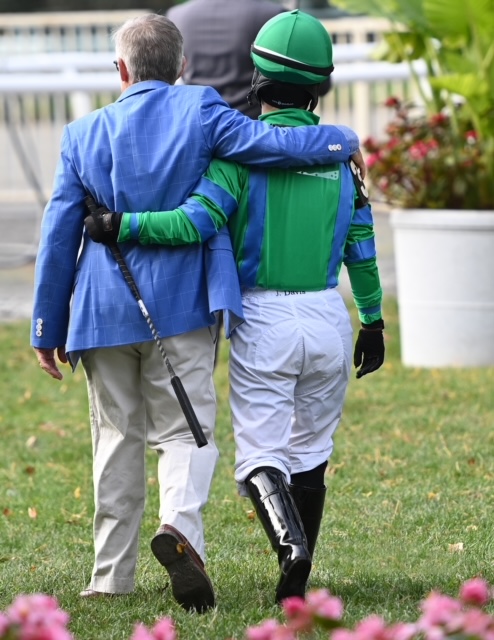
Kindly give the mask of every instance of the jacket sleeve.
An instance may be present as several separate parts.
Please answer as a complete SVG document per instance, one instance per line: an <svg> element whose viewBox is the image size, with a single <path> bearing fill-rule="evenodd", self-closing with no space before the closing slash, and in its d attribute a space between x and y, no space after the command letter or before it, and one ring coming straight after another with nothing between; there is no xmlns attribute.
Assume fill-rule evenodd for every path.
<svg viewBox="0 0 494 640"><path fill-rule="evenodd" d="M198 182L189 198L179 207L171 211L127 213L123 215L118 241L138 240L142 244L157 244L176 245L202 243L216 234L227 222L230 216L236 211L242 187L246 179L246 172L239 165L219 160L213 160L205 175Z"/></svg>
<svg viewBox="0 0 494 640"><path fill-rule="evenodd" d="M382 291L376 257L375 239L372 212L369 204L359 209L355 209L346 242L343 262L347 269L354 299L358 312L360 321L367 324L382 318Z"/></svg>
<svg viewBox="0 0 494 640"><path fill-rule="evenodd" d="M201 95L201 122L206 141L213 155L245 164L263 167L281 167L329 164L348 161L349 157L359 149L359 139L351 128L327 125L292 127L273 127L264 122L252 120L226 104L213 89L207 88Z"/></svg>
<svg viewBox="0 0 494 640"><path fill-rule="evenodd" d="M42 220L40 241L36 260L34 284L33 315L31 334L31 345L40 348L55 348L65 345L68 331L70 304L74 282L77 259L83 235L84 207L85 191L72 161L69 131L65 126L61 142L61 153L55 174L52 195L45 209Z"/></svg>

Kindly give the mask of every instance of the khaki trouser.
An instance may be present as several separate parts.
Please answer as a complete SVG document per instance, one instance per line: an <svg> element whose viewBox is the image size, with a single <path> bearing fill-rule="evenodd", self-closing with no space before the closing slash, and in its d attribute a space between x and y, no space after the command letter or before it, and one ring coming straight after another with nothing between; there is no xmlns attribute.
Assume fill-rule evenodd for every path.
<svg viewBox="0 0 494 640"><path fill-rule="evenodd" d="M88 350L81 357L87 380L93 443L93 476L95 499L94 531L95 559L90 588L108 593L128 593L133 590L140 524L145 504L146 486L145 453L147 445L157 452L160 505L160 524L170 524L180 531L203 559L205 555L202 510L206 503L218 455L213 436L216 408L215 394L212 375L213 368L215 327L211 327L165 339L163 345L176 374L180 377L208 441L208 446L198 448L189 429L171 385L169 373L154 341L113 348Z"/></svg>

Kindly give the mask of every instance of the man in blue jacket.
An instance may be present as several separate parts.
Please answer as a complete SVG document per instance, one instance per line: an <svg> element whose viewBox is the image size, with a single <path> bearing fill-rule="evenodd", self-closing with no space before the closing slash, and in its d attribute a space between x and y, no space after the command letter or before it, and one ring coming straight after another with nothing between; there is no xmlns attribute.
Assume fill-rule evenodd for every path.
<svg viewBox="0 0 494 640"><path fill-rule="evenodd" d="M216 406L212 374L217 311L231 312L233 320L242 313L230 241L220 234L210 244L178 247L122 245L123 256L135 278L177 375L181 378L209 444L198 449L172 389L168 374L143 317L108 248L90 241L84 232L84 198L88 192L107 208L117 211L167 210L177 207L187 196L214 156L266 167L346 161L353 154L361 161L357 137L351 130L334 127L271 128L265 123L253 121L231 108L211 88L173 85L184 69L183 39L175 25L162 15L150 14L127 21L114 35L122 94L115 102L65 127L52 195L44 213L36 269L31 341L41 367L55 379L63 378L54 357L75 367L80 358L87 378L93 445L93 476L95 495L94 537L95 559L91 581L81 596L128 593L133 591L139 529L145 502L145 445L157 451L161 525L151 544L152 552L169 573L174 598L187 610L205 611L215 605L214 591L204 568L205 551L202 517L218 455L213 436Z"/></svg>

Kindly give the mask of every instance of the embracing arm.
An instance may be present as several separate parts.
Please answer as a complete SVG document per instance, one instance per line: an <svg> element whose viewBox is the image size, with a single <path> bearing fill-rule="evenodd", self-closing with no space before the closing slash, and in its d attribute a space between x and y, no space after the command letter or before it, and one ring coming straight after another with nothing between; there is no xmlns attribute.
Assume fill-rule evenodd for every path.
<svg viewBox="0 0 494 640"><path fill-rule="evenodd" d="M213 90L205 90L202 96L200 112L202 128L205 133L206 142L215 156L249 165L265 167L280 167L317 165L345 162L352 158L361 169L362 177L365 177L365 164L359 151L359 138L353 130L345 126L324 125L296 127L273 127L264 122L252 120L234 109L230 109Z"/></svg>
<svg viewBox="0 0 494 640"><path fill-rule="evenodd" d="M114 241L122 242L134 240L142 244L156 244L177 245L201 243L215 235L227 222L229 218L237 209L237 201L245 180L245 170L238 165L214 159L204 177L197 183L191 196L179 207L173 210L156 212L122 213L111 212L90 199L86 199L92 214L85 219L85 226L91 238L97 242L108 243Z"/></svg>

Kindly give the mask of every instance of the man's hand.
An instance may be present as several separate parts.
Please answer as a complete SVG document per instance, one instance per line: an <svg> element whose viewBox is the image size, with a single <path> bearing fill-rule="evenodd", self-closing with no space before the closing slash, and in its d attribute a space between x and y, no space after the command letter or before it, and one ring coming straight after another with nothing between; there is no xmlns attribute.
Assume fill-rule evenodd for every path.
<svg viewBox="0 0 494 640"><path fill-rule="evenodd" d="M360 171L360 179L363 181L366 176L367 168L362 154L359 148L350 158L355 164Z"/></svg>
<svg viewBox="0 0 494 640"><path fill-rule="evenodd" d="M362 323L362 327L359 332L354 351L354 365L357 369L361 365L356 375L357 379L380 368L384 361L385 350L383 333L384 323L382 319L366 325Z"/></svg>
<svg viewBox="0 0 494 640"><path fill-rule="evenodd" d="M56 379L60 380L64 377L56 365L55 356L55 349L36 348L35 346L34 350L40 366L42 369L52 377ZM59 361L64 364L68 362L66 354L65 347L58 347L56 350Z"/></svg>
<svg viewBox="0 0 494 640"><path fill-rule="evenodd" d="M121 222L122 214L110 211L105 207L96 203L92 196L85 197L85 204L89 211L90 215L85 218L84 223L86 230L93 241L98 243L109 244L116 242L118 238Z"/></svg>

